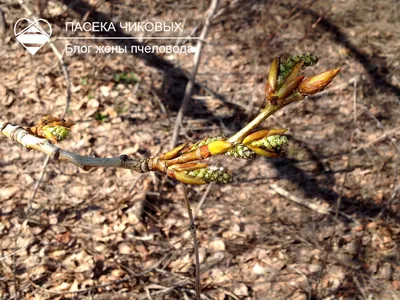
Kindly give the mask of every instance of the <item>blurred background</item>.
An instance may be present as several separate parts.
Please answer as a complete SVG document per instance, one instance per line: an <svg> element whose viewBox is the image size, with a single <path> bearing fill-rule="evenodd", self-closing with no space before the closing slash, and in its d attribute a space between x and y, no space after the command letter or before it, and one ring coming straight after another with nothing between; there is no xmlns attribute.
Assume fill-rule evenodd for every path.
<svg viewBox="0 0 400 300"><path fill-rule="evenodd" d="M398 164L400 160L400 2L395 0L297 1L251 1L221 1L210 27L196 79L196 85L180 129L179 142L194 141L220 134L232 135L256 115L264 105L264 87L272 59L308 52L318 55L320 62L305 72L309 75L340 67L342 71L325 91L284 109L265 122L264 128L287 127L290 145L286 158L240 161L225 157L219 160L235 178L233 184L192 187L188 193L194 209L199 208L197 219L204 299L400 299L399 233L400 187ZM26 216L26 208L43 170L44 154L26 150L4 137L0 141L0 299L194 299L192 256L193 248L180 184L160 174L151 173L142 175L123 169L96 169L86 173L73 165L50 161L32 203L33 214ZM71 102L65 118L76 122L70 139L59 145L64 149L83 155L110 157L124 153L136 157L154 156L169 149L175 120L193 64L193 54L140 53L136 54L74 53L63 57L71 82ZM141 36L171 36L168 32L134 33L117 26L115 32L66 32L65 22L183 22L183 31L173 34L183 37L199 37L210 1L169 1L165 0L129 1L1 1L0 36L0 94L1 120L24 126L31 126L44 115L63 116L67 94L67 82L52 48L46 44L33 57L14 37L13 26L21 17L30 18L26 8L50 22L53 29L52 41L63 55L67 45L197 45L195 40L145 40ZM61 40L56 37L138 37L130 40ZM334 215L338 200L341 211L336 221ZM304 202L307 208L293 202Z"/></svg>

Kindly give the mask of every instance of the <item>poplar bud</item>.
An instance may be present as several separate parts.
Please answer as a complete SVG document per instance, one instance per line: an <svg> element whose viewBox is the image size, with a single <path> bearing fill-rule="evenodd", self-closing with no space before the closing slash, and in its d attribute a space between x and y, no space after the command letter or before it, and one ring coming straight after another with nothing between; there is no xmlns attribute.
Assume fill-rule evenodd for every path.
<svg viewBox="0 0 400 300"><path fill-rule="evenodd" d="M277 91L277 82L278 76L279 62L278 58L274 58L273 62L271 64L269 74L268 81L265 87L265 95L268 100L272 100L273 97L275 92Z"/></svg>
<svg viewBox="0 0 400 300"><path fill-rule="evenodd" d="M252 159L256 157L256 153L250 149L250 148L245 145L241 143L236 143L231 149L224 154L230 156L237 158L246 159Z"/></svg>
<svg viewBox="0 0 400 300"><path fill-rule="evenodd" d="M282 99L287 97L291 95L298 87L302 81L304 77L305 76L300 76L289 82L286 81L278 91L276 94L276 96L278 99Z"/></svg>
<svg viewBox="0 0 400 300"><path fill-rule="evenodd" d="M218 136L207 138L200 141L190 146L182 152L189 152L198 148L204 145L206 145L212 142L221 140L225 140L228 138L224 135L218 135Z"/></svg>
<svg viewBox="0 0 400 300"><path fill-rule="evenodd" d="M196 169L198 170L186 171L184 172L189 176L200 180L204 180L206 182L211 182L222 183L226 184L232 182L232 176L229 174L225 172L223 168L215 167L211 166L211 167Z"/></svg>
<svg viewBox="0 0 400 300"><path fill-rule="evenodd" d="M70 130L69 128L63 126L57 125L53 126L43 126L42 129L44 135L53 136L56 138L57 142L60 142L64 140L69 136Z"/></svg>
<svg viewBox="0 0 400 300"><path fill-rule="evenodd" d="M27 128L30 133L40 137L42 137L47 139L54 143L61 142L69 136L70 129L75 123L73 122L51 116L52 115L46 115L40 119L37 125Z"/></svg>
<svg viewBox="0 0 400 300"><path fill-rule="evenodd" d="M323 90L333 79L339 72L341 70L339 67L338 69L334 69L326 71L317 75L304 79L301 83L298 88L298 91L302 94L307 95L311 95L319 92Z"/></svg>
<svg viewBox="0 0 400 300"><path fill-rule="evenodd" d="M257 147L274 153L278 155L279 156L283 154L286 150L288 146L288 140L286 136L280 135L271 135L273 136L268 136L260 140L251 142L250 146L255 147Z"/></svg>
<svg viewBox="0 0 400 300"><path fill-rule="evenodd" d="M278 87L280 87L292 71L295 66L301 62L303 63L302 68L303 70L307 67L315 65L318 61L319 59L318 57L314 55L309 53L305 53L305 54L296 55L288 58L287 60L280 63L279 70Z"/></svg>

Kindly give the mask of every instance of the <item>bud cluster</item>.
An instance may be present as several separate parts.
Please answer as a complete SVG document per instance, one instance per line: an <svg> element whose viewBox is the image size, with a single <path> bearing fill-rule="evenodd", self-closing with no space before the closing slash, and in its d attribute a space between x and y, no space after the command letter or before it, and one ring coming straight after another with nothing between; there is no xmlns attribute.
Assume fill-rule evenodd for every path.
<svg viewBox="0 0 400 300"><path fill-rule="evenodd" d="M282 62L277 58L274 59L271 65L268 80L265 89L265 95L269 105L277 109L281 108L290 103L304 99L305 96L317 93L321 91L330 83L340 70L341 69L335 69L327 71L312 77L306 78L302 75L299 75L300 71L305 68L314 65L318 62L318 57L311 54L304 54L293 56Z"/></svg>
<svg viewBox="0 0 400 300"><path fill-rule="evenodd" d="M31 133L37 136L45 138L49 140L54 143L60 142L66 139L69 135L70 129L75 123L73 122L51 116L52 115L47 115L42 117L36 125L27 129Z"/></svg>
<svg viewBox="0 0 400 300"><path fill-rule="evenodd" d="M311 54L300 54L281 61L276 57L272 62L265 90L267 105L259 115L234 135L229 138L223 135L207 138L191 145L183 144L159 156L158 160L149 167L150 170L157 170L166 171L168 176L186 184L204 184L209 182L228 183L232 182L232 177L221 168L213 167L200 162L203 160L216 155L224 155L244 159L252 159L259 155L270 158L283 156L288 147L288 138L284 135L288 129L279 128L265 129L253 132L264 120L277 111L290 103L304 99L308 95L314 94L323 90L332 80L341 69L335 69L307 78L300 74L301 70L314 65L318 62L318 58Z"/></svg>

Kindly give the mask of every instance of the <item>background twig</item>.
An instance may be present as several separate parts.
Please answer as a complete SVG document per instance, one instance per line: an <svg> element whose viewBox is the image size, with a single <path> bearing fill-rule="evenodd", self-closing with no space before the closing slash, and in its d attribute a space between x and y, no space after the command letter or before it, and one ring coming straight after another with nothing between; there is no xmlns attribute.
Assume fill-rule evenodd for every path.
<svg viewBox="0 0 400 300"><path fill-rule="evenodd" d="M212 0L205 19L205 23L200 35L196 48L196 52L193 59L194 65L186 87L184 97L177 115L173 133L171 141L171 148L175 147L177 143L179 135L179 131L183 116L191 96L200 62L202 51L204 44L206 38L210 27L211 21L215 13L219 3L219 0Z"/></svg>
<svg viewBox="0 0 400 300"><path fill-rule="evenodd" d="M190 231L193 239L195 256L195 266L196 264L195 279L196 299L200 300L201 291L200 280L200 262L199 255L198 242L196 232L196 227L193 216L192 211L189 200L187 194L187 188L185 184L183 184L184 198L187 209L190 222Z"/></svg>

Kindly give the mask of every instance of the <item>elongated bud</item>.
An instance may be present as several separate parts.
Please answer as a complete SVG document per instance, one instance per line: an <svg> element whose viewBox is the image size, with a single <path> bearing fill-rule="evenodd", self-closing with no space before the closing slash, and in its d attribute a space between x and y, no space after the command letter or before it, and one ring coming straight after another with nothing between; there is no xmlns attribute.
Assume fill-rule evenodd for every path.
<svg viewBox="0 0 400 300"><path fill-rule="evenodd" d="M198 185L205 184L208 183L204 180L203 179L194 177L189 175L185 172L181 172L174 170L168 170L167 173L168 176L181 182L187 184L193 184Z"/></svg>
<svg viewBox="0 0 400 300"><path fill-rule="evenodd" d="M226 152L231 148L232 148L232 143L226 141L218 140L220 141L215 141L208 144L207 145L208 151L209 151L211 155L215 155L222 154Z"/></svg>
<svg viewBox="0 0 400 300"><path fill-rule="evenodd" d="M197 160L201 160L210 157L210 156L222 154L226 152L231 148L233 144L229 142L221 140L217 140L207 144L203 145L192 150L188 152L180 153L179 156L169 160L167 160L167 166L172 166L177 164L181 164L191 162Z"/></svg>
<svg viewBox="0 0 400 300"><path fill-rule="evenodd" d="M304 64L304 62L300 61L302 62L297 63L293 68L291 72L288 76L285 81L285 83L290 83L290 82L295 80L298 76L300 71L302 68Z"/></svg>
<svg viewBox="0 0 400 300"><path fill-rule="evenodd" d="M211 182L222 183L226 184L232 182L232 176L224 171L223 168L220 168L211 166L207 168L203 168L191 171L186 171L187 176L189 176L200 180L204 180L206 182Z"/></svg>
<svg viewBox="0 0 400 300"><path fill-rule="evenodd" d="M168 170L175 170L179 172L184 171L190 171L202 168L204 168L208 167L208 165L204 163L189 162L189 163L178 164L168 167Z"/></svg>
<svg viewBox="0 0 400 300"><path fill-rule="evenodd" d="M268 136L260 140L251 142L250 145L252 150L255 150L251 147L257 147L267 151L272 152L278 155L279 156L285 153L286 150L288 146L288 140L286 136L280 135L271 135L273 136Z"/></svg>
<svg viewBox="0 0 400 300"><path fill-rule="evenodd" d="M276 158L280 156L272 151L265 150L259 147L251 146L248 147L250 148L258 155L270 158Z"/></svg>
<svg viewBox="0 0 400 300"><path fill-rule="evenodd" d="M220 140L225 140L228 138L224 135L218 135L218 136L207 138L200 141L188 147L182 151L184 153L192 151L204 145L206 145L212 142Z"/></svg>
<svg viewBox="0 0 400 300"><path fill-rule="evenodd" d="M339 68L335 69L329 70L314 76L306 78L303 82L299 85L298 90L301 94L307 95L311 95L319 92L323 90L327 86L340 71L341 69Z"/></svg>
<svg viewBox="0 0 400 300"><path fill-rule="evenodd" d="M166 160L174 158L178 156L181 151L185 148L187 144L185 143L178 146L172 150L160 155L160 159Z"/></svg>
<svg viewBox="0 0 400 300"><path fill-rule="evenodd" d="M302 68L304 69L307 67L314 65L319 61L318 57L314 55L309 53L305 53L305 54L296 55L288 58L287 60L280 63L279 68L278 87L280 87L292 71L293 69L298 63L303 62Z"/></svg>
<svg viewBox="0 0 400 300"><path fill-rule="evenodd" d="M243 144L247 145L254 141L259 140L268 136L274 135L278 135L283 134L288 131L288 129L280 128L274 128L270 129L264 129L253 133L249 135L243 140Z"/></svg>
<svg viewBox="0 0 400 300"><path fill-rule="evenodd" d="M273 96L273 95L277 90L278 68L279 70L279 61L277 57L275 57L271 64L269 74L268 81L265 87L265 94L267 99L270 100Z"/></svg>
<svg viewBox="0 0 400 300"><path fill-rule="evenodd" d="M256 157L256 153L250 149L250 148L243 144L239 143L237 143L229 150L224 154L230 156L237 158L246 159L252 159Z"/></svg>
<svg viewBox="0 0 400 300"><path fill-rule="evenodd" d="M304 77L305 76L299 76L292 81L290 82L285 82L275 95L278 97L278 99L282 99L290 95L298 88Z"/></svg>

